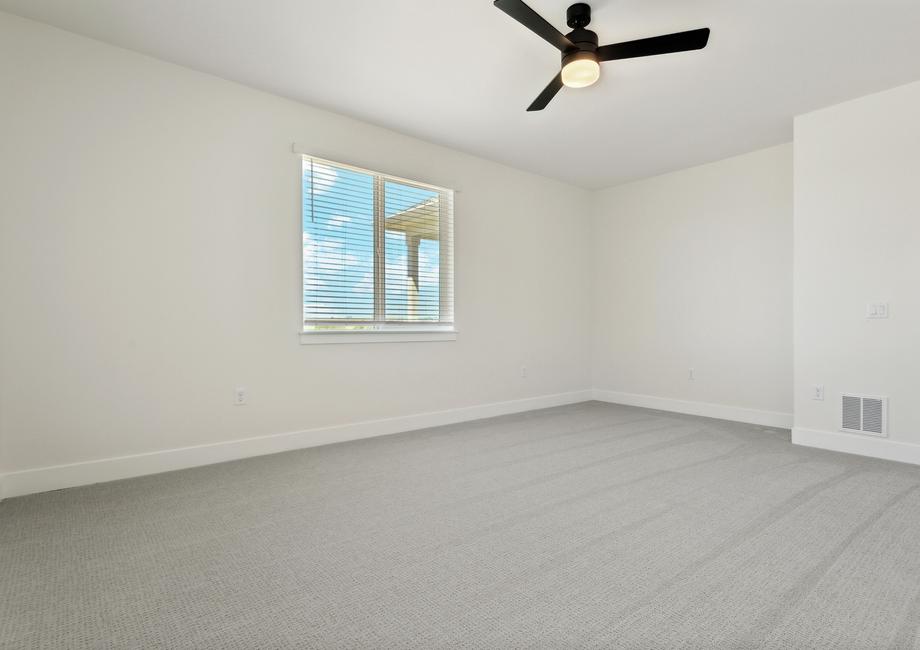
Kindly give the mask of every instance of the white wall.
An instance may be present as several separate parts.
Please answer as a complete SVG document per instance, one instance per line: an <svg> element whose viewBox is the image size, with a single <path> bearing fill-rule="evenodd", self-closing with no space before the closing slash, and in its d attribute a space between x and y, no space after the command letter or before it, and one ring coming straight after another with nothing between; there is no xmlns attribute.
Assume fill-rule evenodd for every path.
<svg viewBox="0 0 920 650"><path fill-rule="evenodd" d="M0 473L487 403L589 388L589 285L588 196L584 191L28 21L0 13L0 176L3 180L0 240L0 356ZM294 141L309 145L317 155L456 189L456 311L460 333L456 342L301 346L297 337L300 318L300 159L289 151ZM232 407L232 390L239 385L250 390L249 406Z"/></svg>
<svg viewBox="0 0 920 650"><path fill-rule="evenodd" d="M920 133L920 82L800 116L795 122L795 442L920 463L920 326ZM838 433L840 392L856 392L890 397L889 441L858 435ZM884 320L866 320L866 303L889 301L891 318ZM825 385L825 401L811 400L811 386Z"/></svg>
<svg viewBox="0 0 920 650"><path fill-rule="evenodd" d="M0 228L0 474L38 476L27 487L62 480L33 469L191 447L232 442L226 457L272 448L250 444L248 438L307 430L277 448L437 422L440 417L404 417L455 408L455 420L517 407L476 407L513 400L521 408L593 395L601 399L781 426L793 423L792 144L591 193L5 14L0 13L0 175L4 180ZM911 401L920 347L916 336L920 149L920 83L797 117L795 148L795 441L920 463L920 411ZM289 149L296 140L320 156L456 188L456 279L459 338L456 342L299 346L300 303L299 160ZM836 433L838 395L843 390L889 395L892 400L889 441ZM890 301L892 318L867 322L862 315L868 301ZM381 418L399 420L348 431L318 429ZM240 384L251 391L248 407L231 406L232 390ZM146 461L119 469L122 475L169 466ZM218 459L206 447L173 464ZM94 465L63 480L74 485L94 476ZM815 384L827 386L824 403L809 399Z"/></svg>
<svg viewBox="0 0 920 650"><path fill-rule="evenodd" d="M593 229L593 386L608 400L782 426L791 425L792 327L792 147L785 145L604 190L595 196ZM695 380L688 379L693 367Z"/></svg>

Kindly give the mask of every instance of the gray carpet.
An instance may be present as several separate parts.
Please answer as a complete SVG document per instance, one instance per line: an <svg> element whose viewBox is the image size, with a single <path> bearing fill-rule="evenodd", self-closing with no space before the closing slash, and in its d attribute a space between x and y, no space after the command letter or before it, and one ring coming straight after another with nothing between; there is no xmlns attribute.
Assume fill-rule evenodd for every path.
<svg viewBox="0 0 920 650"><path fill-rule="evenodd" d="M791 446L788 432L594 402L26 497L0 502L0 648L592 648L920 648L920 468Z"/></svg>

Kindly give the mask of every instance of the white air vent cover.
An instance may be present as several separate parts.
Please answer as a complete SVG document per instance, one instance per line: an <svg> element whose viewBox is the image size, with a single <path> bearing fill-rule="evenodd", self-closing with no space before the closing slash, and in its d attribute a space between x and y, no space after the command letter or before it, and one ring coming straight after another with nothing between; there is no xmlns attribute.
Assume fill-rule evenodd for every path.
<svg viewBox="0 0 920 650"><path fill-rule="evenodd" d="M843 394L841 404L841 431L854 432L883 437L887 437L888 398L883 397L853 394Z"/></svg>

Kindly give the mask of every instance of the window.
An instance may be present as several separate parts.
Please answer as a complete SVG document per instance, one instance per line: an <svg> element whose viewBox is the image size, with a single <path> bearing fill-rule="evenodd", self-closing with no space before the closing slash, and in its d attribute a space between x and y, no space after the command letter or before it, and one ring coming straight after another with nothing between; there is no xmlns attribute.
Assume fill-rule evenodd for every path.
<svg viewBox="0 0 920 650"><path fill-rule="evenodd" d="M452 243L452 217L453 191L307 156L302 157L303 286L303 325L305 334L378 332L444 332L453 330Z"/></svg>

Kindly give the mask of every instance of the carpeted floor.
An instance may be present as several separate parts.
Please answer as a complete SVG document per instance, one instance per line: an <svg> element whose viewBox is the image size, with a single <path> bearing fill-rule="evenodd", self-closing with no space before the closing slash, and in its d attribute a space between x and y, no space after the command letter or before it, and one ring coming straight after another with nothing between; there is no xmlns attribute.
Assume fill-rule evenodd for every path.
<svg viewBox="0 0 920 650"><path fill-rule="evenodd" d="M920 468L791 446L786 431L593 402L21 498L0 502L0 648L591 648L920 648Z"/></svg>

